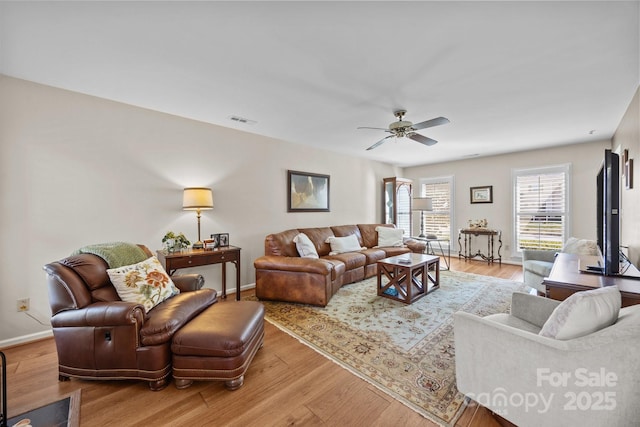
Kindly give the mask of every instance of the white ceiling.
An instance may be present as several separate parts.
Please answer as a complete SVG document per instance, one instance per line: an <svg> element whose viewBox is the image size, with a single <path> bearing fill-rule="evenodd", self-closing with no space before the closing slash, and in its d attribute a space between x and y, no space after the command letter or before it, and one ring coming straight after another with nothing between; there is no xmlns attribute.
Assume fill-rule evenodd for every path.
<svg viewBox="0 0 640 427"><path fill-rule="evenodd" d="M639 2L399 2L395 1L373 2L9 2L0 2L0 73L197 120L403 166L432 163L468 157L608 139L615 130L640 82ZM419 132L440 142L431 148L407 139L392 140L371 151L364 150L386 135L383 131L355 129L359 126L387 127L394 119L394 109L408 109L405 119L415 123L443 115L452 123ZM241 125L228 117L238 116L257 122Z"/></svg>

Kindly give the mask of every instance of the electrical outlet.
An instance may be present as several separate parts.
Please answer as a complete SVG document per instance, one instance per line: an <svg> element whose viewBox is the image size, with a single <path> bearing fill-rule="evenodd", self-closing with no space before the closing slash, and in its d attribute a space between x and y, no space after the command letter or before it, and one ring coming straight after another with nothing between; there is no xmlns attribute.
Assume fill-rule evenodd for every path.
<svg viewBox="0 0 640 427"><path fill-rule="evenodd" d="M17 302L17 311L20 312L25 312L29 311L30 307L30 299L28 298L24 298L22 299L18 299Z"/></svg>

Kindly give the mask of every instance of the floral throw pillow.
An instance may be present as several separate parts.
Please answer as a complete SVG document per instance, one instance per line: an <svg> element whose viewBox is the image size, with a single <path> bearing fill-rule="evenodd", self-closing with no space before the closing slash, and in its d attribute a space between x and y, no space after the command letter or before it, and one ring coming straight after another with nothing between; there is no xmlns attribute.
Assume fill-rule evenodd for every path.
<svg viewBox="0 0 640 427"><path fill-rule="evenodd" d="M107 270L110 279L122 301L137 303L142 304L147 312L166 299L179 293L179 291L156 257L152 256L146 260L135 264Z"/></svg>

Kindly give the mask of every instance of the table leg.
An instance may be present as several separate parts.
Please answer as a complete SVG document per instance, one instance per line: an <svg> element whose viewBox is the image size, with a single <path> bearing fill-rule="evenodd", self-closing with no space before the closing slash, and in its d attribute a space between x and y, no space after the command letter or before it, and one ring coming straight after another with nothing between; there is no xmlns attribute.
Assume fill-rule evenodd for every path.
<svg viewBox="0 0 640 427"><path fill-rule="evenodd" d="M241 271L240 264L240 257L236 262L234 262L236 269L236 300L240 302L241 297L240 292L240 269Z"/></svg>
<svg viewBox="0 0 640 427"><path fill-rule="evenodd" d="M222 272L222 298L226 300L226 262L223 261L221 264Z"/></svg>

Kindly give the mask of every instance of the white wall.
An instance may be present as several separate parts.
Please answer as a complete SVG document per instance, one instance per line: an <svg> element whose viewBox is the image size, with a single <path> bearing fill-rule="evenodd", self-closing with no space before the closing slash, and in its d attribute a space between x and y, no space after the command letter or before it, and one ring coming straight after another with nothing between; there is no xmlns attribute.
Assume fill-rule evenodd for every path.
<svg viewBox="0 0 640 427"><path fill-rule="evenodd" d="M596 175L602 161L605 148L610 148L612 142L608 141L589 143L488 157L483 157L452 162L406 168L403 177L419 182L420 178L428 178L454 175L455 179L454 197L455 209L454 241L452 247L452 254L458 254L457 229L467 226L469 220L488 219L488 227L502 230L503 247L501 253L504 260L517 260L512 250L513 240L512 226L513 222L511 173L513 169L525 169L570 163L572 188L571 197L571 214L569 235L583 238L596 239ZM470 204L470 187L493 185L493 204Z"/></svg>
<svg viewBox="0 0 640 427"><path fill-rule="evenodd" d="M255 282L253 259L262 255L265 234L290 228L380 221L381 179L398 174L398 170L389 165L341 155L70 92L0 75L0 227L2 238L0 244L0 347L49 329L16 310L16 299L27 297L31 299L31 313L47 323L50 316L43 264L68 256L75 249L87 244L122 240L146 244L152 250L160 249L162 236L168 231L184 232L189 239L197 240L196 213L181 210L182 188L186 186L207 186L213 189L215 208L202 214L202 235L228 231L231 244L242 248L242 285ZM286 213L286 178L287 168L330 175L330 213ZM220 266L191 270L204 274L208 287L220 289ZM235 286L232 273L227 288Z"/></svg>

